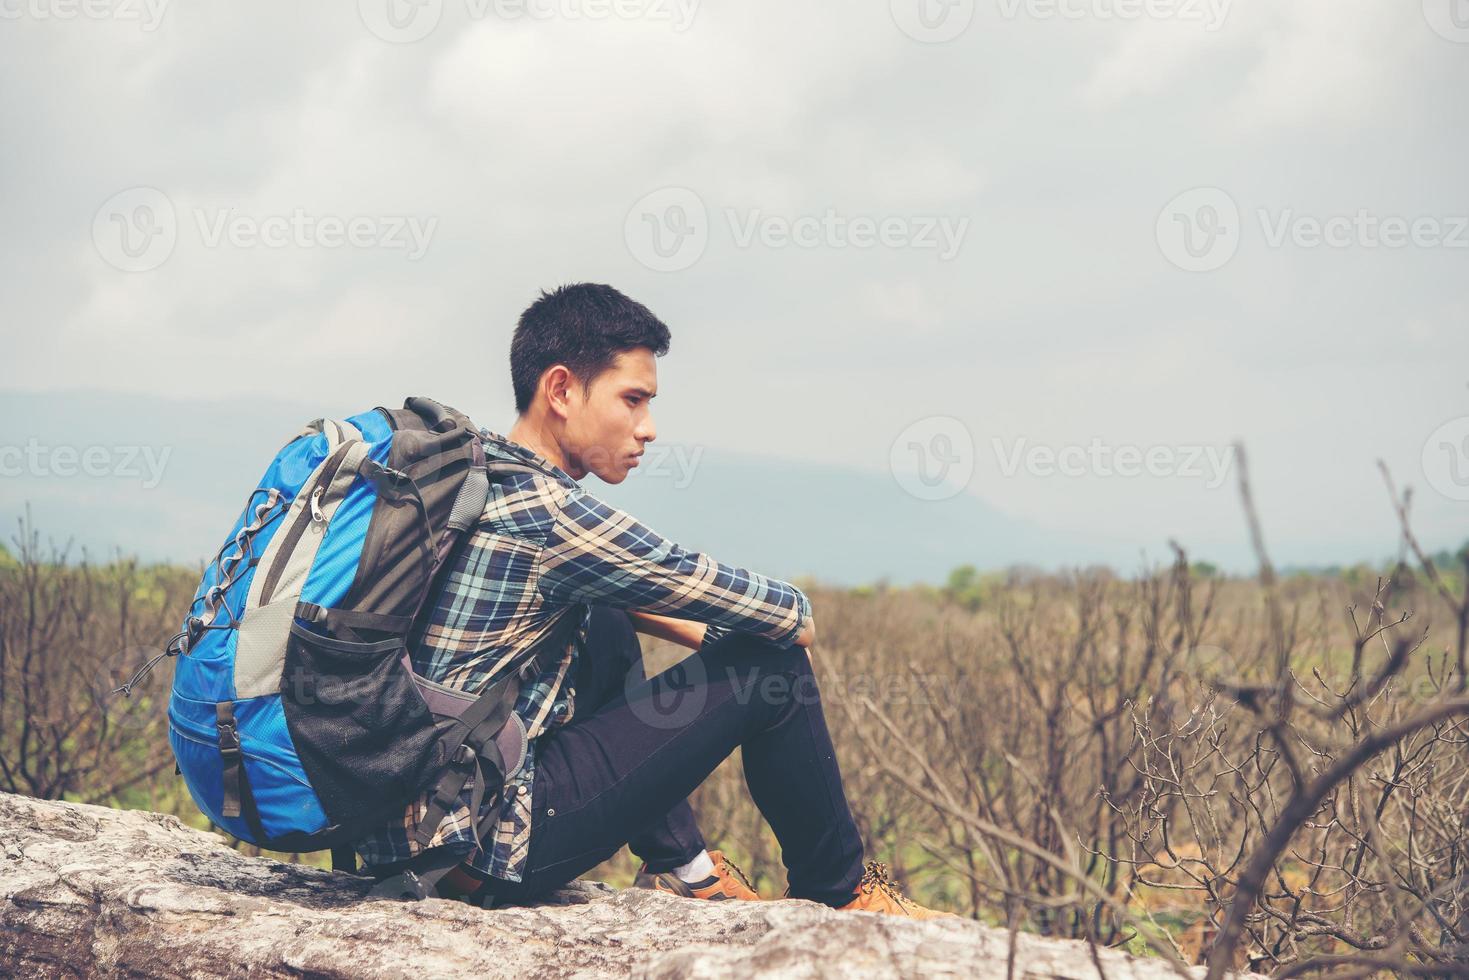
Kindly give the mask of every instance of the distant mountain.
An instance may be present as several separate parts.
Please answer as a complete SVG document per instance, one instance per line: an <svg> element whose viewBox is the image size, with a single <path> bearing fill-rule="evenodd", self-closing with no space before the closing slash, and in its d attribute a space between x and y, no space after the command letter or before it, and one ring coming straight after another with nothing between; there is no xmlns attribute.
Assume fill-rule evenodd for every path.
<svg viewBox="0 0 1469 980"><path fill-rule="evenodd" d="M1058 534L1006 517L970 494L933 502L910 497L889 474L741 455L707 447L701 452L654 443L640 468L621 486L608 486L589 476L585 487L688 548L780 577L808 576L830 584L941 582L959 564L989 569L1018 564L1052 567L1113 561L1124 567L1135 561L1136 548L1130 544ZM53 395L0 390L0 519L8 542L28 502L41 534L103 558L117 550L149 560L195 563L212 554L271 456L305 421L323 414L350 414L368 405L314 407L304 403L181 402L164 397L81 391ZM509 420L480 418L481 423L503 432Z"/></svg>
<svg viewBox="0 0 1469 980"><path fill-rule="evenodd" d="M787 577L808 576L833 584L860 584L885 578L894 584L943 581L951 569L969 563L988 570L1021 563L1046 567L1103 561L1107 550L1094 542L1083 543L1008 517L968 493L940 501L918 500L906 493L888 473L765 459L706 448L694 469L694 480L680 489L676 454L657 469L669 471L668 477L636 469L622 486L586 484L595 493L688 548L705 551L723 560ZM652 457L656 442L643 459Z"/></svg>

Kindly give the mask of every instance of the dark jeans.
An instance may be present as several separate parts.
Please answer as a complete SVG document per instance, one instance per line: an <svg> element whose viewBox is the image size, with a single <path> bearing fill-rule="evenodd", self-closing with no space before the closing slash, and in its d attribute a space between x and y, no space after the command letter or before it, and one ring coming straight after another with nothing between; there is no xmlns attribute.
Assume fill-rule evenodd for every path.
<svg viewBox="0 0 1469 980"><path fill-rule="evenodd" d="M578 877L627 845L655 871L669 870L690 860L706 847L686 798L738 746L749 792L780 843L792 896L837 905L849 902L863 870L863 846L849 809L807 651L733 633L650 679L643 679L640 645L629 618L620 610L594 606L586 653L578 660L573 721L538 740L531 841L523 883L490 878L489 891L499 901L524 901Z"/></svg>

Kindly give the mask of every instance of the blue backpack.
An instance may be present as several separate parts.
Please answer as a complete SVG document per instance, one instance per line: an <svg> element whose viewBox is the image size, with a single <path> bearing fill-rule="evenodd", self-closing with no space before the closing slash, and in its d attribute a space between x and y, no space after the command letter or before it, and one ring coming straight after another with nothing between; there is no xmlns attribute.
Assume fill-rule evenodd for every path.
<svg viewBox="0 0 1469 980"><path fill-rule="evenodd" d="M203 577L181 631L164 653L178 657L169 706L169 734L178 769L198 807L214 824L243 841L280 852L333 849L334 863L342 863L352 840L401 815L412 801L428 791L433 803L412 834L425 846L472 778L472 814L518 770L525 756L525 729L513 712L519 671L473 697L413 674L406 646L413 623L449 554L481 515L496 474L537 469L528 464L486 459L477 428L463 415L428 398L410 398L400 410L379 408L339 421L322 418L308 425L276 454Z"/></svg>

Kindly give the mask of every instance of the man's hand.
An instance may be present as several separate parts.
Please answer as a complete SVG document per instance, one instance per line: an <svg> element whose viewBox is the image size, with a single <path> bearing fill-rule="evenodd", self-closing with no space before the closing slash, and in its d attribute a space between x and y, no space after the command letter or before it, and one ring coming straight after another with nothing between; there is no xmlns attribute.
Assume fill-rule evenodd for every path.
<svg viewBox="0 0 1469 980"><path fill-rule="evenodd" d="M802 629L794 641L795 645L805 648L809 654L816 640L816 628L813 614L806 619L802 625Z"/></svg>

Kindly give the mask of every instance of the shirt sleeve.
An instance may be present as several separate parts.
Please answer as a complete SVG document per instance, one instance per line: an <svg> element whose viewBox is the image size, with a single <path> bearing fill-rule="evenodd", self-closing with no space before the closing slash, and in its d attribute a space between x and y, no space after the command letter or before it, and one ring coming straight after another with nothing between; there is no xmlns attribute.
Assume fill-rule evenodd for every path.
<svg viewBox="0 0 1469 980"><path fill-rule="evenodd" d="M734 631L722 626L711 625L707 625L706 630L699 649L703 650L710 647L717 642Z"/></svg>
<svg viewBox="0 0 1469 980"><path fill-rule="evenodd" d="M539 559L539 589L548 601L644 609L656 613L702 622L713 628L748 633L785 645L794 641L810 611L809 599L796 586L686 550L619 510L583 491L570 493L558 506Z"/></svg>

